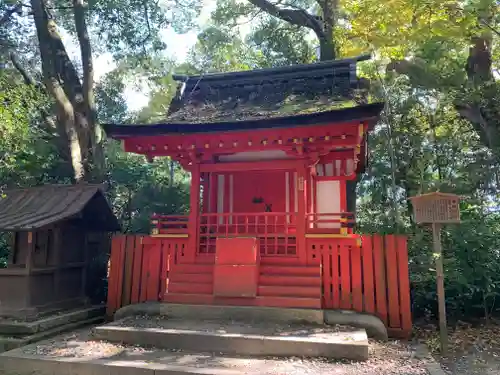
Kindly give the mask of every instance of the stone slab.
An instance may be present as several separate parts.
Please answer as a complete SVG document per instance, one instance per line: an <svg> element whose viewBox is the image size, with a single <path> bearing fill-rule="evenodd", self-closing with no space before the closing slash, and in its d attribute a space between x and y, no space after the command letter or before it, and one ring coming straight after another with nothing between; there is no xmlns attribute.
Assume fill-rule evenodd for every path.
<svg viewBox="0 0 500 375"><path fill-rule="evenodd" d="M138 304L128 305L118 310L115 314L114 319L119 320L131 316L143 315L158 316L166 316L174 319L179 318L191 320L201 319L220 320L224 321L231 320L247 322L260 321L265 320L271 322L278 322L286 324L299 323L307 323L322 324L324 321L323 311L319 309L276 308L272 307L238 306L199 305L187 304L178 304L154 302L147 302Z"/></svg>
<svg viewBox="0 0 500 375"><path fill-rule="evenodd" d="M138 319L130 318L124 320L94 328L92 333L96 339L131 345L202 352L209 350L214 352L238 355L253 356L266 356L289 357L297 356L308 357L322 357L335 359L368 360L368 340L366 331L360 329L354 330L349 327L331 327L316 325L293 325L271 324L267 322L244 324L237 322L224 323L216 321L191 321L183 319Z"/></svg>
<svg viewBox="0 0 500 375"><path fill-rule="evenodd" d="M84 321L99 316L103 317L105 314L105 306L92 306L90 307L76 309L68 311L61 311L34 321L18 321L11 319L0 319L0 334L16 337L30 335L52 329L56 327L80 321Z"/></svg>
<svg viewBox="0 0 500 375"><path fill-rule="evenodd" d="M197 353L156 349L149 349L125 346L91 340L86 331L83 330L68 334L0 354L0 374L5 375L159 375L272 375L282 374L293 375L320 375L338 373L340 364L323 360L310 360L299 358L289 359L267 358L248 358L237 356L208 353Z"/></svg>
<svg viewBox="0 0 500 375"><path fill-rule="evenodd" d="M65 324L46 330L29 335L19 338L0 336L0 353L24 346L47 338L53 336L57 335L63 332L69 331L83 326L101 323L104 319L100 316L94 317L84 320L69 323Z"/></svg>

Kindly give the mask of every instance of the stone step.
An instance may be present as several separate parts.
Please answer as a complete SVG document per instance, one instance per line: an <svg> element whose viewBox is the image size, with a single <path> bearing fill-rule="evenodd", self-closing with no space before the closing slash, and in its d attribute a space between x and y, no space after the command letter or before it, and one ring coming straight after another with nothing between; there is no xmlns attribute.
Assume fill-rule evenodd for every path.
<svg viewBox="0 0 500 375"><path fill-rule="evenodd" d="M0 335L16 337L21 337L45 331L71 323L91 319L95 317L102 317L105 313L105 306L92 306L90 307L82 308L66 311L61 311L50 316L44 317L34 321L17 321L10 319L0 319Z"/></svg>
<svg viewBox="0 0 500 375"><path fill-rule="evenodd" d="M97 340L149 347L197 352L208 351L233 355L256 356L299 357L322 357L336 359L363 360L368 359L368 338L365 330L346 328L340 330L336 327L330 327L315 325L290 325L262 323L255 322L250 324L233 322L227 323L211 321L154 318L133 317L94 328L93 335Z"/></svg>
<svg viewBox="0 0 500 375"><path fill-rule="evenodd" d="M214 296L210 294L197 294L175 293L167 293L164 297L164 302L175 304L196 305L194 304L205 305L226 305L267 307L283 308L314 309L321 309L321 298L306 298L294 297L272 296L258 296L255 298L244 298L227 297L229 298L220 297L214 298Z"/></svg>
<svg viewBox="0 0 500 375"><path fill-rule="evenodd" d="M43 348L47 353L38 353L33 348L31 353L18 349L0 355L0 373L8 375L102 375L274 375L278 374L297 375L320 375L342 373L342 365L330 362L299 359L257 358L249 358L234 356L226 356L208 353L172 352L159 349L148 349L123 347L114 351L109 345L104 344L102 350L98 350L99 344L86 345L82 344L71 348L63 348L59 351ZM79 353L73 354L77 349Z"/></svg>
<svg viewBox="0 0 500 375"><path fill-rule="evenodd" d="M47 338L55 336L61 333L73 330L78 328L103 322L103 316L94 316L84 320L75 321L57 326L50 329L41 331L33 334L21 337L17 337L0 336L0 353L25 346L29 344L34 343Z"/></svg>
<svg viewBox="0 0 500 375"><path fill-rule="evenodd" d="M254 306L230 305L185 304L152 302L146 302L126 306L119 309L114 316L115 320L120 320L127 317L143 315L148 316L167 316L174 319L199 320L239 321L251 323L264 321L273 323L292 324L303 323L324 324L324 314L321 309L307 308L291 308Z"/></svg>

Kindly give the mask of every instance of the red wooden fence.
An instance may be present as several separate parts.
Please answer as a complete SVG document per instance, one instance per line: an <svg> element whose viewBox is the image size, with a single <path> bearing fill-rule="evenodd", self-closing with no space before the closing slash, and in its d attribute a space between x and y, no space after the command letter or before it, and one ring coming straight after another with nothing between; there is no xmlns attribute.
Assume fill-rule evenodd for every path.
<svg viewBox="0 0 500 375"><path fill-rule="evenodd" d="M376 315L384 322L390 332L391 336L408 337L412 329L410 293L408 266L407 237L390 235L385 236L375 235L373 236L362 236L362 246L358 247L352 242L342 242L323 239L315 239L316 247L320 247L323 279L323 304L325 309L339 309L352 310Z"/></svg>
<svg viewBox="0 0 500 375"><path fill-rule="evenodd" d="M160 301L165 294L167 286L169 272L177 257L178 253L183 251L187 239L164 239L160 241L148 241L150 236L118 235L113 237L108 282L108 291L107 312L108 316L112 316L116 310L126 305L148 301Z"/></svg>
<svg viewBox="0 0 500 375"><path fill-rule="evenodd" d="M412 330L407 245L406 236L385 235L362 236L362 247L357 246L355 241L343 241L336 238L322 238L308 239L308 249L315 254L311 260L313 263L322 264L323 283L323 308L328 309L341 309L357 311L377 315L386 325L392 337L408 337ZM182 252L187 243L187 239L164 238L160 240L151 241L151 236L118 235L113 238L108 283L108 299L107 310L109 317L120 307L135 303L149 301L161 301L167 290L170 270L175 266L178 253Z"/></svg>

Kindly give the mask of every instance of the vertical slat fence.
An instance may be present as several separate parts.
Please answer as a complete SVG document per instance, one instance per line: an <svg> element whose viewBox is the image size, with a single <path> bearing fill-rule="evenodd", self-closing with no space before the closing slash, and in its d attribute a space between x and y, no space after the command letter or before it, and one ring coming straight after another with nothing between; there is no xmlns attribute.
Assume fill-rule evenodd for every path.
<svg viewBox="0 0 500 375"><path fill-rule="evenodd" d="M107 314L110 318L119 308L127 305L141 302L162 300L167 290L168 273L174 263L175 253L181 251L183 244L163 240L149 241L145 242L143 236L125 235L115 235L112 242L108 280L108 291Z"/></svg>
<svg viewBox="0 0 500 375"><path fill-rule="evenodd" d="M356 240L322 239L309 240L308 248L321 254L323 278L323 308L328 309L352 310L372 314L380 318L387 327L391 337L409 337L412 329L407 244L407 238L403 236L390 235L384 236L378 235L366 236L361 237L361 248L357 244Z"/></svg>

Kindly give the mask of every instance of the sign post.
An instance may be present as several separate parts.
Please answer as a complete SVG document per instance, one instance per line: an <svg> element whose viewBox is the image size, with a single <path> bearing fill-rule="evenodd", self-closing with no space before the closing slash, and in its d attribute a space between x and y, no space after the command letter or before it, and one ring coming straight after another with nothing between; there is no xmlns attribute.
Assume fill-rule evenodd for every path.
<svg viewBox="0 0 500 375"><path fill-rule="evenodd" d="M446 304L444 284L444 272L441 239L441 229L443 224L460 223L460 216L459 203L460 199L459 195L436 192L421 195L410 198L414 209L414 215L416 223L421 224L431 224L433 236L433 249L436 268L436 282L438 302L441 351L442 355L446 355L448 350L448 340L446 310Z"/></svg>

